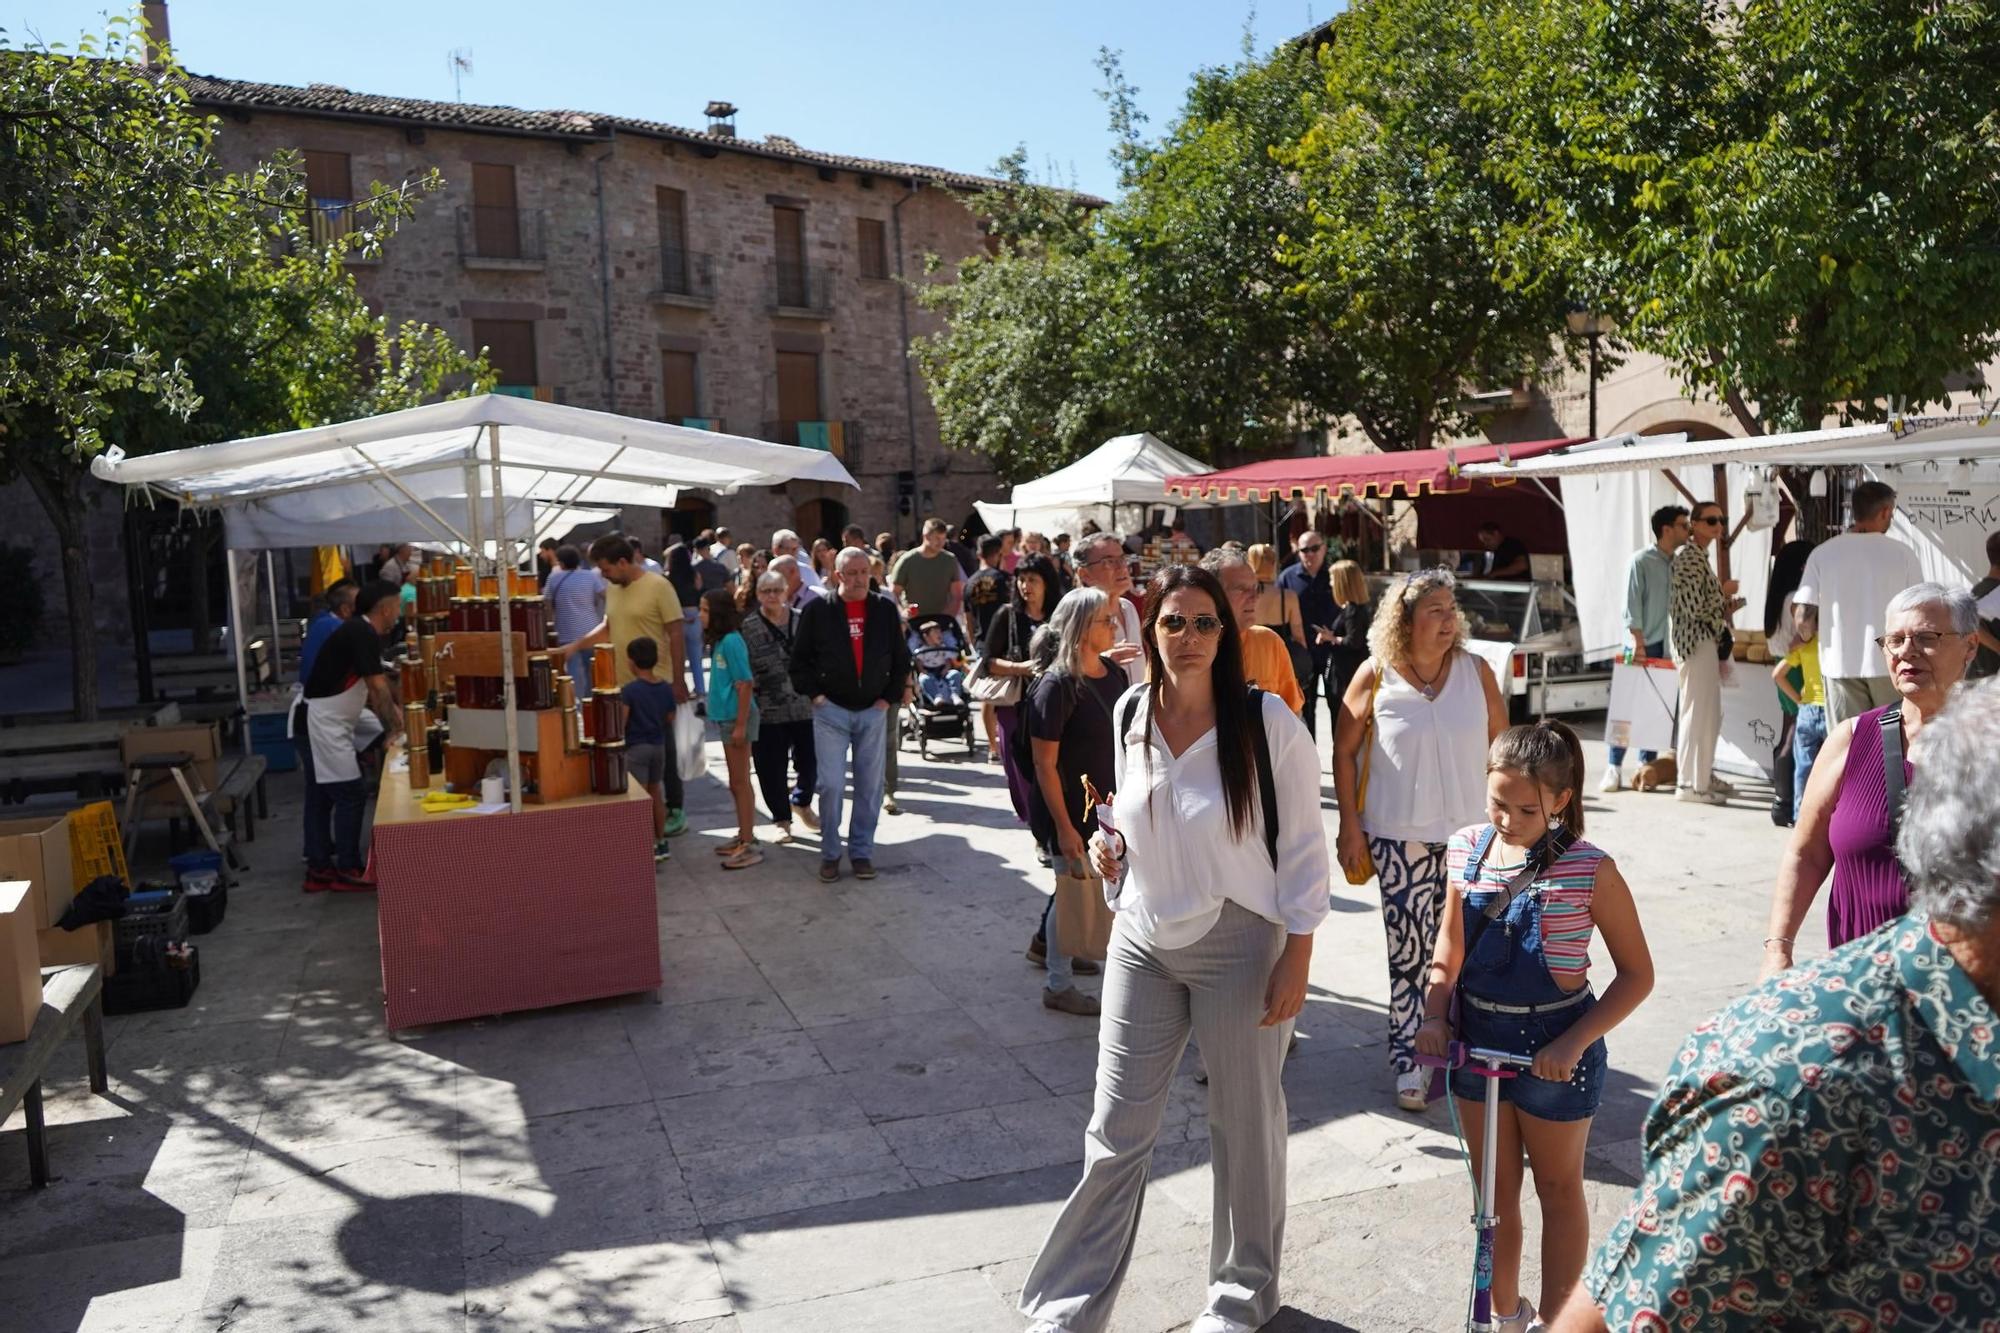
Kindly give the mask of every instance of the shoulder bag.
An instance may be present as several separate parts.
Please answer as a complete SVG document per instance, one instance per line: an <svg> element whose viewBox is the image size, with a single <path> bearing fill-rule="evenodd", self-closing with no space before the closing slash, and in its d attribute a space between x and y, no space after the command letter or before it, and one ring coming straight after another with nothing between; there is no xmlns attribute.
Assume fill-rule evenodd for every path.
<svg viewBox="0 0 2000 1333"><path fill-rule="evenodd" d="M1020 704L1023 694L1024 678L1017 676L1002 677L991 675L988 669L989 657L983 654L976 662L966 682L967 694L972 700L1001 707L1011 707ZM1009 618L1009 650L1013 655L1010 660L1021 661L1018 637L1019 621L1011 607L1002 610Z"/></svg>
<svg viewBox="0 0 2000 1333"><path fill-rule="evenodd" d="M1361 750L1362 756L1354 817L1358 822L1364 812L1371 765L1373 732L1375 727L1375 705L1380 689L1383 673L1389 669L1385 664L1377 664L1377 669L1370 695L1369 716L1362 735ZM1344 868L1344 876L1351 886L1365 885L1376 874L1371 855L1360 869Z"/></svg>

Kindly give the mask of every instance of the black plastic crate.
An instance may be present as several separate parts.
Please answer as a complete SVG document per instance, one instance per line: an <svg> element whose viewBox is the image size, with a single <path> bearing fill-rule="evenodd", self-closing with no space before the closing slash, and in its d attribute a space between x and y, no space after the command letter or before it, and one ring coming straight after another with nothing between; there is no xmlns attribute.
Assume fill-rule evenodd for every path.
<svg viewBox="0 0 2000 1333"><path fill-rule="evenodd" d="M228 898L228 886L224 883L219 883L207 893L183 895L187 908L189 933L196 935L207 934L221 924L225 916Z"/></svg>
<svg viewBox="0 0 2000 1333"><path fill-rule="evenodd" d="M127 968L122 962L114 975L104 979L102 995L104 1012L114 1015L186 1007L201 983L198 947L187 944L185 958L148 966Z"/></svg>
<svg viewBox="0 0 2000 1333"><path fill-rule="evenodd" d="M128 967L143 968L164 954L166 945L185 943L189 932L189 911L185 895L175 888L166 900L147 903L128 903L126 913L114 921L114 947L117 967L121 972Z"/></svg>

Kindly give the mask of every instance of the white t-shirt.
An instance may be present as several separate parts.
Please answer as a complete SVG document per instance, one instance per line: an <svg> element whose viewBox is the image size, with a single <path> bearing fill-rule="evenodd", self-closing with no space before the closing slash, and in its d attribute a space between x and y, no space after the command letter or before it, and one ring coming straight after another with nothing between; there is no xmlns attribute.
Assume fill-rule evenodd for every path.
<svg viewBox="0 0 2000 1333"><path fill-rule="evenodd" d="M1884 631L1887 604L1895 595L1924 579L1919 558L1911 548L1885 533L1843 533L1816 547L1809 556L1795 602L1817 606L1821 670L1826 679L1888 676L1888 663L1872 640Z"/></svg>

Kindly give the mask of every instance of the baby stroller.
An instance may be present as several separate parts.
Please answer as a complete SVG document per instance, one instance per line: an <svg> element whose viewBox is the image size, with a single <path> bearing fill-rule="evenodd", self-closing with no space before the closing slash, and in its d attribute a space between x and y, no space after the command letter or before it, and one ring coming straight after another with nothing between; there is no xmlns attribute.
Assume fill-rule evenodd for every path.
<svg viewBox="0 0 2000 1333"><path fill-rule="evenodd" d="M962 737L970 756L975 746L970 700L965 683L963 638L956 619L942 614L912 615L908 628L908 641L915 668L915 687L912 706L904 711L901 741L905 749L913 745L926 760L930 757L929 745L934 735Z"/></svg>

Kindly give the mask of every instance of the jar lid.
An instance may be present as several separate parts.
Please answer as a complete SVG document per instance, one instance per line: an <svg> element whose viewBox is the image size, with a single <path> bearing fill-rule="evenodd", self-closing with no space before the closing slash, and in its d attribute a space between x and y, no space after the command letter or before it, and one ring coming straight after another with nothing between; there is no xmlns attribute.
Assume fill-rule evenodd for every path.
<svg viewBox="0 0 2000 1333"><path fill-rule="evenodd" d="M612 688L601 688L592 690L593 697L605 696L616 699L622 697L621 693L618 689Z"/></svg>

